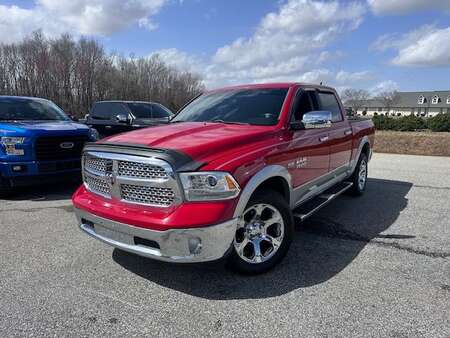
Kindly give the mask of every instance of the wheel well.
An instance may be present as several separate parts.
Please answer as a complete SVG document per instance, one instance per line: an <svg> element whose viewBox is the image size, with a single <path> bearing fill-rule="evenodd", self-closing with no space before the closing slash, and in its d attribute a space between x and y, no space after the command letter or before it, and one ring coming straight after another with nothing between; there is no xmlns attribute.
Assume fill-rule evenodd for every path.
<svg viewBox="0 0 450 338"><path fill-rule="evenodd" d="M360 153L364 153L367 157L368 158L369 158L370 152L370 146L368 142L366 143L365 143L362 149L362 152Z"/></svg>
<svg viewBox="0 0 450 338"><path fill-rule="evenodd" d="M266 189L270 189L280 193L285 199L288 204L290 203L290 191L289 186L287 182L283 177L279 176L275 176L268 179L260 184L257 188L254 193Z"/></svg>

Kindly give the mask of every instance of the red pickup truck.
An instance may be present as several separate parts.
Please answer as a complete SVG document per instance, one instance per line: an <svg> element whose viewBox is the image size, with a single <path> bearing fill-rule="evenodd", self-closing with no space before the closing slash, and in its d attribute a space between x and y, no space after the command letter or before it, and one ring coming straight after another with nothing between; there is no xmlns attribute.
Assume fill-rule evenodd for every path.
<svg viewBox="0 0 450 338"><path fill-rule="evenodd" d="M228 264L239 272L254 274L266 271L279 262L287 252L294 235L294 219L303 220L346 190L360 196L366 188L367 168L374 140L374 128L371 120L348 120L343 106L334 89L323 86L294 83L279 83L230 87L209 91L199 96L182 108L169 124L117 135L85 146L82 163L84 183L73 196L73 203L81 229L91 236L120 249L157 260L182 263L211 261L226 258Z"/></svg>

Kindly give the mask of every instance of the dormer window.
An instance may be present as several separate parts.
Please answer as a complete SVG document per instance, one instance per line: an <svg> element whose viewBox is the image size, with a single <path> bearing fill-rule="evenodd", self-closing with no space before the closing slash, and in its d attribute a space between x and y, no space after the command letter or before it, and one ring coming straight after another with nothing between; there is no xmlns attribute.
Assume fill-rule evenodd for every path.
<svg viewBox="0 0 450 338"><path fill-rule="evenodd" d="M432 100L432 104L438 104L440 100L439 96L438 95L434 95L436 96L433 96Z"/></svg>
<svg viewBox="0 0 450 338"><path fill-rule="evenodd" d="M422 95L420 95L418 99L418 104L424 104L425 102L425 97Z"/></svg>
<svg viewBox="0 0 450 338"><path fill-rule="evenodd" d="M450 104L450 94L447 98L447 102L445 103Z"/></svg>

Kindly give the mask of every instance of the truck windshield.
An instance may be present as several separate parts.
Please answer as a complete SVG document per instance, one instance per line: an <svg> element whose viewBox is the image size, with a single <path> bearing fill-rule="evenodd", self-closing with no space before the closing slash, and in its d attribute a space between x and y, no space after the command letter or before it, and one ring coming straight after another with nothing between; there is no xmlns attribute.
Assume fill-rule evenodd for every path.
<svg viewBox="0 0 450 338"><path fill-rule="evenodd" d="M49 101L41 99L31 99L9 98L0 98L0 121L30 121L41 120L45 121L49 120L54 121L65 121L69 119L61 109L53 103Z"/></svg>
<svg viewBox="0 0 450 338"><path fill-rule="evenodd" d="M185 107L172 119L172 122L210 122L233 123L239 123L257 125L274 125L277 123L288 89L241 89L237 90L220 91L204 94L200 96Z"/></svg>

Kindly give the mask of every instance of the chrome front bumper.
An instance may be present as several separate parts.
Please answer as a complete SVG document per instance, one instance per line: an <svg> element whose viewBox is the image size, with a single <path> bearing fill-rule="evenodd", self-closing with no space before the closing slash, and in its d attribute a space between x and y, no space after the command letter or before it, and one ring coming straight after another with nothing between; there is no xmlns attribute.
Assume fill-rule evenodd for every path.
<svg viewBox="0 0 450 338"><path fill-rule="evenodd" d="M81 229L89 235L105 243L117 248L142 256L162 261L180 263L187 263L213 261L222 258L228 251L232 243L235 233L237 225L237 218L220 224L198 228L180 229L173 229L165 231L156 231L138 227L106 219L86 212L80 209L75 208L75 212Z"/></svg>

